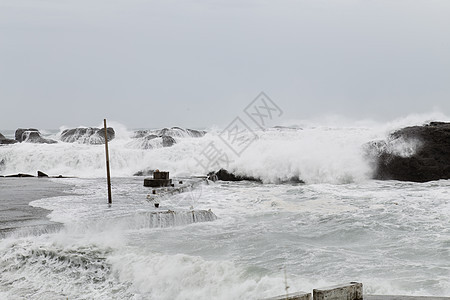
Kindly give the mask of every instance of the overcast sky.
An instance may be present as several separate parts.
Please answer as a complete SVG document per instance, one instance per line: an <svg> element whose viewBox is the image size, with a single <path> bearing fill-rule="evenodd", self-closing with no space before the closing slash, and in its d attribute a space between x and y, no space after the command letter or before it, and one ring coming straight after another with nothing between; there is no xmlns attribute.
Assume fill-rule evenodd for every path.
<svg viewBox="0 0 450 300"><path fill-rule="evenodd" d="M100 125L104 117L124 124L130 128L179 126L196 128L215 124L224 125L233 120L260 91L264 91L284 110L283 119L306 119L328 114L335 114L354 119L388 120L414 113L439 111L450 116L450 0L301 0L297 1L231 0L107 0L0 0L0 129L14 129L20 127L52 128Z"/></svg>

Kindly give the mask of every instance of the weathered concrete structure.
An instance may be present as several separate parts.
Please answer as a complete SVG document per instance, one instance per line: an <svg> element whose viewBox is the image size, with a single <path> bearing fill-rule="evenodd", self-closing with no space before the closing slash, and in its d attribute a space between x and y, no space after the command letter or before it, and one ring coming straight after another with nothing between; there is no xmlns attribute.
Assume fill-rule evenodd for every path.
<svg viewBox="0 0 450 300"><path fill-rule="evenodd" d="M362 283L355 282L351 282L351 283L322 288L313 290L313 299L316 300L363 300L363 287Z"/></svg>
<svg viewBox="0 0 450 300"><path fill-rule="evenodd" d="M311 293L299 292L295 293L290 293L286 295L276 296L278 297L267 298L264 300L311 300Z"/></svg>
<svg viewBox="0 0 450 300"><path fill-rule="evenodd" d="M450 300L450 297L442 297L422 296L411 296L391 295L365 295L363 300Z"/></svg>
<svg viewBox="0 0 450 300"><path fill-rule="evenodd" d="M161 172L157 169L153 174L153 178L145 178L144 181L144 186L149 187L165 187L172 186L172 181L169 177L169 172Z"/></svg>

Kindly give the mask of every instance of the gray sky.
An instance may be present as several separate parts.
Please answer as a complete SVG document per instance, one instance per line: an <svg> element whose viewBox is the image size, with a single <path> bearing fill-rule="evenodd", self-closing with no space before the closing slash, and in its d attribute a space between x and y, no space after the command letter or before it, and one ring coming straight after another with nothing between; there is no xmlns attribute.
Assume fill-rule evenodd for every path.
<svg viewBox="0 0 450 300"><path fill-rule="evenodd" d="M438 110L450 116L450 1L446 0L303 0L296 1L232 0L160 0L0 0L0 129L14 129L20 127L57 128L63 124L70 127L100 125L104 117L122 123L130 128L172 126L197 127L228 124L260 91L264 91L284 110L284 119L306 119L332 113L356 119L388 120L410 114Z"/></svg>

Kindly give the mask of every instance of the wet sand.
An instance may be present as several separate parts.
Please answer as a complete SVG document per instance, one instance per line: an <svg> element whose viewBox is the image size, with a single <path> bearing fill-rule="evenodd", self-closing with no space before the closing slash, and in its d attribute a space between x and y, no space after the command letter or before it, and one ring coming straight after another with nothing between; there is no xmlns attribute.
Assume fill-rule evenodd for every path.
<svg viewBox="0 0 450 300"><path fill-rule="evenodd" d="M29 203L32 201L45 198L65 195L64 191L68 189L68 186L45 178L0 178L0 239L14 232L21 230L29 232L38 232L60 227L60 224L51 221L46 217L51 211L44 209L30 206Z"/></svg>

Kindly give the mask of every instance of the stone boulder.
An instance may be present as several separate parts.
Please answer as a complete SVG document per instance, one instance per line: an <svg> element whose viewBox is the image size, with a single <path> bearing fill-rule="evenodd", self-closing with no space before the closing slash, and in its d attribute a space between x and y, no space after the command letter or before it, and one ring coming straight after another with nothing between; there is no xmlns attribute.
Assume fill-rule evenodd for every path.
<svg viewBox="0 0 450 300"><path fill-rule="evenodd" d="M88 128L83 128L67 129L62 132L60 136L60 140L64 142L71 143L75 143L75 142L83 144L105 144L105 132L104 128L94 128L90 127ZM106 131L108 142L115 138L115 133L114 128L108 127Z"/></svg>
<svg viewBox="0 0 450 300"><path fill-rule="evenodd" d="M174 145L175 143L176 145L176 141L173 137L169 136L162 136L162 141L163 147L170 147Z"/></svg>
<svg viewBox="0 0 450 300"><path fill-rule="evenodd" d="M20 128L15 131L15 140L19 142L23 142L24 140L24 138L23 133L27 131L31 132L32 131L39 132L38 129L31 128L27 129L24 129Z"/></svg>
<svg viewBox="0 0 450 300"><path fill-rule="evenodd" d="M26 129L18 128L15 133L15 137L16 141L20 142L35 143L39 143L52 144L57 143L57 141L49 139L43 138L40 133L39 130L31 128L30 129Z"/></svg>
<svg viewBox="0 0 450 300"><path fill-rule="evenodd" d="M0 145L9 144L13 144L18 142L15 140L6 138L3 134L0 133Z"/></svg>
<svg viewBox="0 0 450 300"><path fill-rule="evenodd" d="M160 136L182 137L203 137L206 133L206 131L197 130L180 128L181 127L174 127L170 128L165 128L157 130L153 130L152 132L157 135Z"/></svg>
<svg viewBox="0 0 450 300"><path fill-rule="evenodd" d="M423 126L413 126L404 128L394 132L384 141L375 141L371 142L365 146L368 158L370 158L374 168L374 179L387 180L397 180L404 181L423 182L442 179L450 179L450 123L440 122L432 122Z"/></svg>

